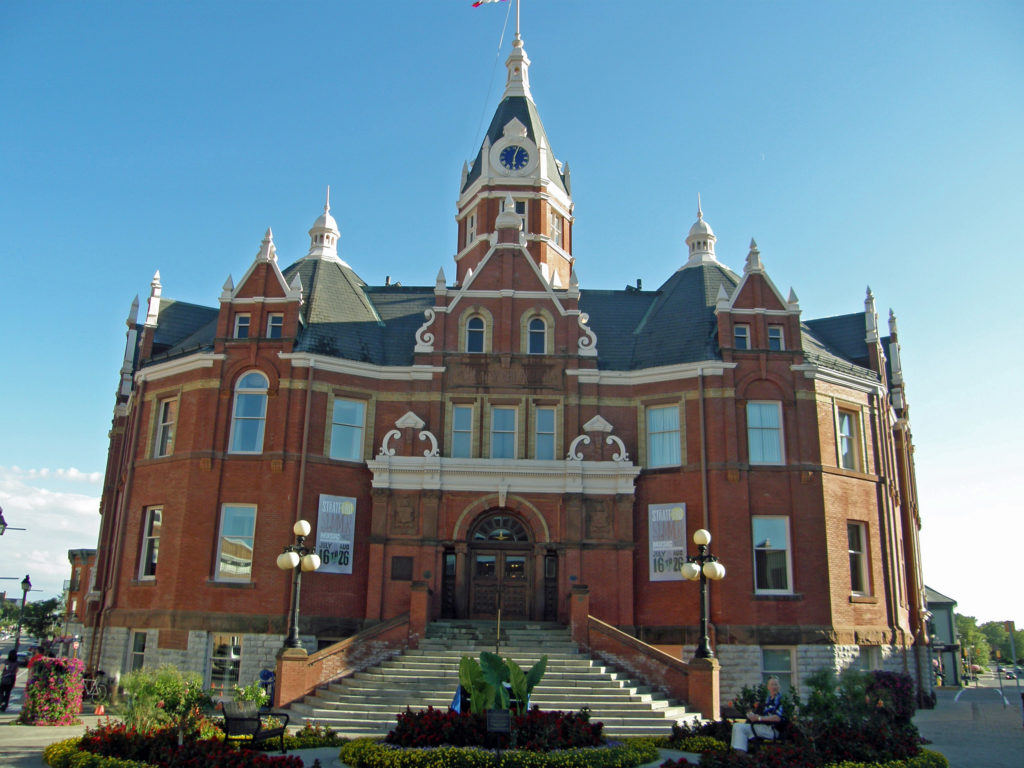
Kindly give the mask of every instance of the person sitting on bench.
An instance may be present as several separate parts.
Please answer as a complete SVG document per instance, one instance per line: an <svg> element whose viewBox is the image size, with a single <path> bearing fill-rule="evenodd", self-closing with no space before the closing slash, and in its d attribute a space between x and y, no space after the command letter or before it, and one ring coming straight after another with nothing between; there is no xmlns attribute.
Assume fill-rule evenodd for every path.
<svg viewBox="0 0 1024 768"><path fill-rule="evenodd" d="M748 748L748 742L755 737L762 739L773 740L778 736L777 726L784 720L779 679L773 676L768 679L767 683L768 697L761 706L755 706L754 710L745 714L748 722L734 723L732 727L731 745L733 749L746 752Z"/></svg>

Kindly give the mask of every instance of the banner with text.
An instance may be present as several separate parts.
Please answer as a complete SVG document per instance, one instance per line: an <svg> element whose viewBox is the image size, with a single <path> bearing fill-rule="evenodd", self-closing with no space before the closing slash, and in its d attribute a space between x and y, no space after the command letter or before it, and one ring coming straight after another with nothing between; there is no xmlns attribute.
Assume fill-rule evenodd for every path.
<svg viewBox="0 0 1024 768"><path fill-rule="evenodd" d="M319 572L330 573L351 574L356 513L356 498L320 494L319 502L317 529L316 550L322 562Z"/></svg>
<svg viewBox="0 0 1024 768"><path fill-rule="evenodd" d="M686 561L686 538L685 503L671 503L648 505L649 531L650 581L679 581L683 580L680 568Z"/></svg>

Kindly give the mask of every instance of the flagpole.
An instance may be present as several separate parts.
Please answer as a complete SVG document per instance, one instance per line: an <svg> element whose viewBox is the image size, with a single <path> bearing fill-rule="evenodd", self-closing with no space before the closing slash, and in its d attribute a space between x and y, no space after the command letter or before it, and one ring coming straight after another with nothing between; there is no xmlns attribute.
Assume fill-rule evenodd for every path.
<svg viewBox="0 0 1024 768"><path fill-rule="evenodd" d="M520 38L520 0L516 0L516 10L517 14L516 21L516 39Z"/></svg>

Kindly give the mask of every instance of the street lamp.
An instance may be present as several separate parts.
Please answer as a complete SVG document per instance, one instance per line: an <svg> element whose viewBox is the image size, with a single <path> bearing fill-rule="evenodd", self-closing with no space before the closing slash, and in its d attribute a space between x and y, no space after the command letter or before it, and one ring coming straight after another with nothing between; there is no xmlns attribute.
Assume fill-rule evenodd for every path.
<svg viewBox="0 0 1024 768"><path fill-rule="evenodd" d="M15 638L14 649L15 657L17 657L17 653L19 649L23 617L28 592L33 588L28 574L21 582L21 587L23 591L23 597L19 614Z"/></svg>
<svg viewBox="0 0 1024 768"><path fill-rule="evenodd" d="M287 648L301 648L298 632L298 622L301 575L302 571L315 571L321 566L321 560L314 549L304 546L305 537L309 535L311 528L310 524L304 520L298 520L292 528L296 538L295 544L285 546L281 555L277 557L277 566L284 571L293 570L293 581L292 604L290 615L288 636L283 644Z"/></svg>
<svg viewBox="0 0 1024 768"><path fill-rule="evenodd" d="M708 659L715 657L710 645L708 630L708 579L719 580L725 577L726 571L724 566L719 562L717 557L708 553L708 546L711 540L711 535L706 529L698 529L693 536L693 541L698 547L698 554L694 556L687 556L687 562L682 565L681 572L683 577L691 581L700 581L700 631L701 637L695 654L695 658Z"/></svg>

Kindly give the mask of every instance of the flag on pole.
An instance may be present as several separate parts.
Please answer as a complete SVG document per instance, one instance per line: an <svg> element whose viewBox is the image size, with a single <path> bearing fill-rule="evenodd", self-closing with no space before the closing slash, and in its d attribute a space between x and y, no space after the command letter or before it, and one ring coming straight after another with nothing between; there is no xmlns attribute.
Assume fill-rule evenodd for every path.
<svg viewBox="0 0 1024 768"><path fill-rule="evenodd" d="M476 8L484 4L492 3L497 2L507 2L507 0L475 0L477 1L472 3L472 7Z"/></svg>

